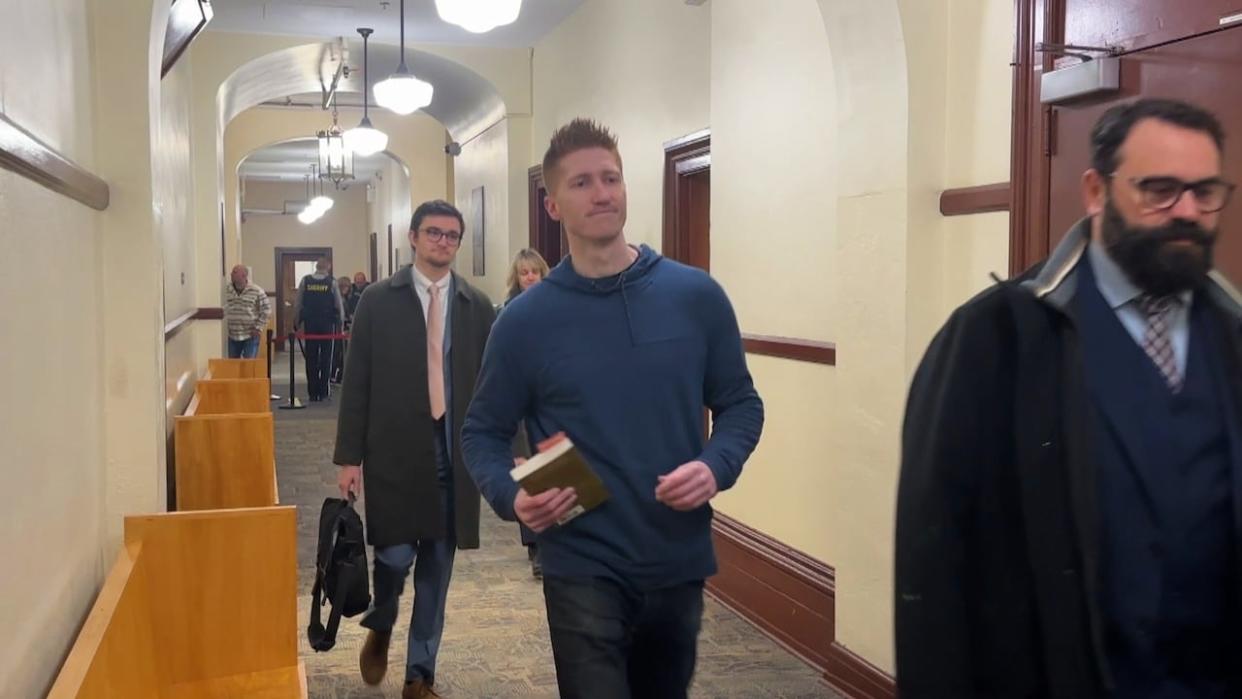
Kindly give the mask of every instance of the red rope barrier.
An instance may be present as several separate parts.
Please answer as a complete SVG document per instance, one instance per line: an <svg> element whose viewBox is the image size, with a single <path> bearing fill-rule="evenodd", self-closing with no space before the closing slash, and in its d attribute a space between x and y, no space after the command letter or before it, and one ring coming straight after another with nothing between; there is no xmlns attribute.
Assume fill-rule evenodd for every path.
<svg viewBox="0 0 1242 699"><path fill-rule="evenodd" d="M350 339L350 334L346 333L316 334L310 334L302 332L298 332L290 334L294 337L301 340L346 340ZM274 339L274 343L281 344L286 342L291 335L286 335Z"/></svg>

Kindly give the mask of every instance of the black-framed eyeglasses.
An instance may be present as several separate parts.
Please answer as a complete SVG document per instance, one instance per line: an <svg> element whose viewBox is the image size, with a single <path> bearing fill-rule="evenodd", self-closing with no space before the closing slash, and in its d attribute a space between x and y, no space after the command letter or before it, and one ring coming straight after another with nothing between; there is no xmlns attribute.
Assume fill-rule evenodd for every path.
<svg viewBox="0 0 1242 699"><path fill-rule="evenodd" d="M1162 211L1172 208L1181 198L1186 191L1191 191L1199 212L1205 214L1219 212L1228 204L1235 189L1235 184L1217 177L1191 182L1187 182L1175 177L1167 176L1152 176L1140 178L1131 177L1126 179L1139 193L1141 203L1145 208L1155 211Z"/></svg>
<svg viewBox="0 0 1242 699"><path fill-rule="evenodd" d="M452 245L460 245L463 237L462 233L458 231L452 230L445 231L435 227L429 227L422 230L422 234L426 236L431 242L438 242L442 239L446 239Z"/></svg>

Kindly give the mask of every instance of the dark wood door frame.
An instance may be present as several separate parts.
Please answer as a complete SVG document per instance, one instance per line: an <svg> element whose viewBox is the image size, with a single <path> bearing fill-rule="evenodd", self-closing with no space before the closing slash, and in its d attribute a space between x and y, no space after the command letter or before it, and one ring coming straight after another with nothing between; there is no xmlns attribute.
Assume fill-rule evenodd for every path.
<svg viewBox="0 0 1242 699"><path fill-rule="evenodd" d="M278 335L283 332L285 316L285 308L284 287L282 281L283 266L286 256L291 256L299 260L317 259L321 257L332 259L332 247L276 247L274 253L275 274L273 279L275 287L276 299L276 331Z"/></svg>
<svg viewBox="0 0 1242 699"><path fill-rule="evenodd" d="M378 233L372 232L369 237L369 282L377 281L378 277Z"/></svg>
<svg viewBox="0 0 1242 699"><path fill-rule="evenodd" d="M541 254L550 266L554 266L568 254L568 246L563 227L548 214L544 201L547 195L547 189L541 164L528 168L528 215L529 223L528 246Z"/></svg>
<svg viewBox="0 0 1242 699"><path fill-rule="evenodd" d="M686 179L711 168L710 129L705 129L665 143L662 254L674 260L685 261L690 257L688 212L685 207L688 184Z"/></svg>

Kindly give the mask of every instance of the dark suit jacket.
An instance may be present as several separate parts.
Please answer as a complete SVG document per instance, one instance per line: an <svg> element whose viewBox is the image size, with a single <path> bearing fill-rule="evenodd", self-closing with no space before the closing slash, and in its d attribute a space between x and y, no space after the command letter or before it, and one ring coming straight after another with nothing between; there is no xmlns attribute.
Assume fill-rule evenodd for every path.
<svg viewBox="0 0 1242 699"><path fill-rule="evenodd" d="M1084 699L1108 696L1112 681L1103 644L1100 601L1100 515L1097 468L1089 440L1093 424L1074 309L1076 271L1090 233L1085 221L1072 230L1043 267L1016 281L998 284L957 310L934 340L914 377L906 414L897 507L895 603L897 684L902 698L999 699L1013 697ZM1213 281L1199 291L1209 303L1220 341L1214 349L1223 360L1235 406L1242 397L1242 310L1231 287L1214 273Z"/></svg>
<svg viewBox="0 0 1242 699"><path fill-rule="evenodd" d="M334 463L363 465L368 543L381 547L446 536L437 480L435 443L427 388L426 331L424 315L413 284L409 265L389 278L369 285L360 299L352 327L340 403ZM465 468L460 443L460 433L495 313L487 296L454 273L450 326L451 416L456 541L460 548L477 548L480 502L478 491Z"/></svg>

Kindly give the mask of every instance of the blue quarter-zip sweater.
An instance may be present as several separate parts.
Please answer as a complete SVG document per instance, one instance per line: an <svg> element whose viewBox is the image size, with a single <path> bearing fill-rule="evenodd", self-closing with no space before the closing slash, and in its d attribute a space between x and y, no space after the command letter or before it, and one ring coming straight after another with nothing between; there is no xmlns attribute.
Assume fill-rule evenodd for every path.
<svg viewBox="0 0 1242 699"><path fill-rule="evenodd" d="M721 491L733 486L760 436L764 410L747 368L736 318L723 289L704 272L664 258L643 245L635 262L621 274L597 280L578 276L567 258L543 282L527 290L507 306L493 327L473 399L463 427L462 444L467 467L484 497L501 517L512 520L518 487L509 474L513 464L510 444L518 424L524 420L533 444L563 430L610 489L611 499L601 507L538 535L545 576L609 578L643 591L706 578L717 570L710 534L711 506L680 513L655 500L658 477L696 459L708 464ZM713 413L711 439L704 438L704 405Z"/></svg>

